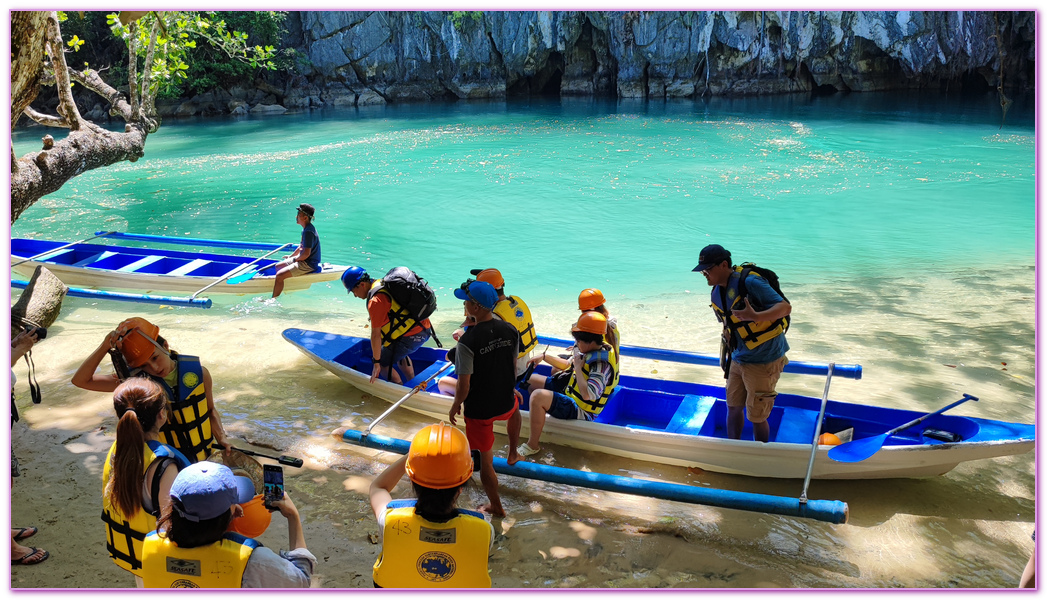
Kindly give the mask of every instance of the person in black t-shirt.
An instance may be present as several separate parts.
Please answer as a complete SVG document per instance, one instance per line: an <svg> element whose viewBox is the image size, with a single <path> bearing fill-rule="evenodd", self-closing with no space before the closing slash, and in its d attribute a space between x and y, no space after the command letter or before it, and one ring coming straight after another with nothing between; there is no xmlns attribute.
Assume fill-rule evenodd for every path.
<svg viewBox="0 0 1047 600"><path fill-rule="evenodd" d="M453 403L448 414L452 425L464 406L466 434L471 448L481 452L481 481L490 502L479 509L501 517L506 516L498 492L498 481L493 465L494 421L505 421L509 442L508 463L512 464L521 459L516 450L522 422L519 410L519 393L515 390L516 362L519 345L519 333L516 328L504 321L493 319L492 311L499 296L489 283L469 280L455 291L455 296L465 301L465 311L477 321L461 336L456 347L449 352L449 358L454 360L457 379Z"/></svg>

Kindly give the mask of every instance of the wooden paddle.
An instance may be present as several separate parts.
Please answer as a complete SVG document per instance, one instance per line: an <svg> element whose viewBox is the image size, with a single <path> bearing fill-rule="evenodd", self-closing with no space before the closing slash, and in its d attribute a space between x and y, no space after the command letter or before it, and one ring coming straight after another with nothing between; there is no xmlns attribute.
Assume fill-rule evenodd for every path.
<svg viewBox="0 0 1047 600"><path fill-rule="evenodd" d="M936 411L920 417L880 435L858 439L832 448L828 453L829 458L837 462L852 463L864 461L880 450L887 439L894 434L916 425L930 417L943 413L969 400L979 401L977 397L965 393L962 399Z"/></svg>

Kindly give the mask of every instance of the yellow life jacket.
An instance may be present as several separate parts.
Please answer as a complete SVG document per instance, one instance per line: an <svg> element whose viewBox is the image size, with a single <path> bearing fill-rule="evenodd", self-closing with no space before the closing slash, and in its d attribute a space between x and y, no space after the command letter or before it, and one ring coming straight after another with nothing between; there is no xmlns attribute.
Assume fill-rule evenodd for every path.
<svg viewBox="0 0 1047 600"><path fill-rule="evenodd" d="M106 528L106 546L110 556L117 565L137 575L141 575L143 541L148 533L156 528L157 510L151 513L141 508L129 519L124 515L105 492L112 475L112 460L116 447L115 441L106 458L103 469L103 509L101 518ZM166 458L174 460L180 470L189 465L188 460L175 449L155 441L149 441L143 447L143 477L154 461ZM153 479L151 498L155 508L158 509L159 478L162 474L163 465L158 465L156 475Z"/></svg>
<svg viewBox="0 0 1047 600"><path fill-rule="evenodd" d="M605 406L608 399L619 381L619 374L618 357L609 344L605 344L598 350L586 353L584 357L583 372L587 381L593 363L601 361L610 363L613 371L612 380L607 382L601 396L594 401L584 400L579 390L576 373L572 370L570 377L563 393L575 400L579 407L594 416L599 414Z"/></svg>
<svg viewBox="0 0 1047 600"><path fill-rule="evenodd" d="M519 331L522 349L518 354L518 358L525 356L538 344L535 327L528 307L521 299L515 296L510 296L496 304L493 312L506 322L512 325Z"/></svg>
<svg viewBox="0 0 1047 600"><path fill-rule="evenodd" d="M789 326L790 320L788 316L772 321L744 321L738 318L733 314L733 310L744 308L744 299L747 295L744 291L744 283L742 279L750 274L760 278L759 274L741 265L734 267L737 276L732 274L725 289L718 286L713 287L711 297L711 305L718 320L722 324L732 332L737 334L746 346L750 350L786 332ZM732 312L728 316L728 312L720 304L727 304ZM755 307L758 311L770 307ZM744 292L740 294L739 285Z"/></svg>
<svg viewBox="0 0 1047 600"><path fill-rule="evenodd" d="M177 393L161 378L150 377L168 393L169 420L160 430L160 441L178 449L193 463L203 460L211 453L210 446L213 441L210 422L210 411L208 407L202 369L198 357L176 354L178 380Z"/></svg>
<svg viewBox="0 0 1047 600"><path fill-rule="evenodd" d="M492 583L488 570L488 559L492 536L492 526L484 520L481 513L460 509L457 516L444 523L430 522L415 514L415 500L393 500L386 506L382 551L373 568L373 581L377 587L414 588L472 588L491 587Z"/></svg>
<svg viewBox="0 0 1047 600"><path fill-rule="evenodd" d="M398 303L389 292L382 289L384 284L382 278L373 282L367 298L368 302L378 293L383 293L390 299L391 305L388 314L389 320L381 329L382 346L388 346L414 328L420 324L414 319L409 312Z"/></svg>
<svg viewBox="0 0 1047 600"><path fill-rule="evenodd" d="M146 536L143 546L143 567L141 575L145 588L240 588L248 561L255 548L262 546L259 542L235 533L226 533L221 540L206 546L182 549L168 539L153 531Z"/></svg>

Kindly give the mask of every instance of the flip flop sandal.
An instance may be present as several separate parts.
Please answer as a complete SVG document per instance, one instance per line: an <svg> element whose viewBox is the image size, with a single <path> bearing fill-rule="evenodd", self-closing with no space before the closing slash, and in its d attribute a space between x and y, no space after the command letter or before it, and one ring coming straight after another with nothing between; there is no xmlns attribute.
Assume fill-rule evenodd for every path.
<svg viewBox="0 0 1047 600"><path fill-rule="evenodd" d="M21 541L31 537L38 532L38 528L32 526L27 528L19 528L17 532L12 538L16 541Z"/></svg>
<svg viewBox="0 0 1047 600"><path fill-rule="evenodd" d="M12 559L11 562L12 566L19 565L33 565L38 564L46 560L49 556L49 552L38 548L30 548L31 552L28 554L18 559Z"/></svg>
<svg viewBox="0 0 1047 600"><path fill-rule="evenodd" d="M540 450L533 449L526 443L528 442L523 442L517 449L517 453L524 457L528 457L538 453Z"/></svg>

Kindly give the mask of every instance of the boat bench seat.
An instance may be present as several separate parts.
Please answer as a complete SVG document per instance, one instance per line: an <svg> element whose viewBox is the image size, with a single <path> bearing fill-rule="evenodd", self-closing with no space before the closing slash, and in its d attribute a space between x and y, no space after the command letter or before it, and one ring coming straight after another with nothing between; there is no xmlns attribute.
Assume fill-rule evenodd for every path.
<svg viewBox="0 0 1047 600"><path fill-rule="evenodd" d="M183 276L211 262L210 260L204 259L196 259L166 274L168 275L173 276Z"/></svg>
<svg viewBox="0 0 1047 600"><path fill-rule="evenodd" d="M60 250L54 251L48 254L44 254L33 260L33 262L43 262L52 261L67 254L70 254L76 251L72 248L68 248Z"/></svg>
<svg viewBox="0 0 1047 600"><path fill-rule="evenodd" d="M72 265L74 267L83 267L95 262L97 262L117 254L117 252L105 251L97 254L94 254Z"/></svg>
<svg viewBox="0 0 1047 600"><path fill-rule="evenodd" d="M430 377L448 364L446 361L436 361L422 372L416 373L414 378L404 384L406 387L413 388ZM454 366L444 372L443 376L451 375L454 371ZM435 379L427 386L426 391L430 388L437 385L437 380Z"/></svg>
<svg viewBox="0 0 1047 600"><path fill-rule="evenodd" d="M682 402L670 421L665 431L672 433L677 433L689 435L698 435L709 415L716 401L714 396L705 396L685 395Z"/></svg>
<svg viewBox="0 0 1047 600"><path fill-rule="evenodd" d="M774 441L782 443L790 443L809 444L812 442L818 411L790 409L785 407Z"/></svg>
<svg viewBox="0 0 1047 600"><path fill-rule="evenodd" d="M148 265L163 259L165 258L164 256L152 255L143 257L142 259L115 270L118 272L133 272Z"/></svg>

